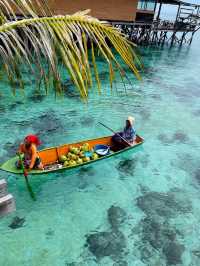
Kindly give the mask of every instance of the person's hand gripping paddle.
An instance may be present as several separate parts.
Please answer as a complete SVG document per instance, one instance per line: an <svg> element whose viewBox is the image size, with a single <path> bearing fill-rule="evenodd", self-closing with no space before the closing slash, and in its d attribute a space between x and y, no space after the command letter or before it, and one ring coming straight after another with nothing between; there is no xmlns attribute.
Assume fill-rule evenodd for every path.
<svg viewBox="0 0 200 266"><path fill-rule="evenodd" d="M28 170L25 168L24 163L22 157L20 153L18 153L19 159L22 169L24 177L26 182L27 188L32 199L35 201L36 199L35 195L29 183L28 178Z"/></svg>

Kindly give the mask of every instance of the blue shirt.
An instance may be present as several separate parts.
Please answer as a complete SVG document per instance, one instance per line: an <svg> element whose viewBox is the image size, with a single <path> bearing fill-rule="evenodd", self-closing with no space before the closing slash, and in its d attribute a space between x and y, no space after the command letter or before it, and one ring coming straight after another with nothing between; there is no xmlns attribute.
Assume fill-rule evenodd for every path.
<svg viewBox="0 0 200 266"><path fill-rule="evenodd" d="M136 136L136 130L132 127L130 127L126 128L125 126L123 133L123 138L124 138L129 141L131 141L135 140Z"/></svg>

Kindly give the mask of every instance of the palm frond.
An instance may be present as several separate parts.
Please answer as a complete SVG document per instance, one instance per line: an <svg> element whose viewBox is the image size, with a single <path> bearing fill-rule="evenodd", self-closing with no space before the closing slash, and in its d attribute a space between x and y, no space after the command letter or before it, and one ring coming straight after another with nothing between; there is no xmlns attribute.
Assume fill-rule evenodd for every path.
<svg viewBox="0 0 200 266"><path fill-rule="evenodd" d="M0 55L2 62L2 66L12 86L14 80L18 80L21 88L25 88L21 72L21 64L26 65L30 72L34 74L40 85L42 79L47 93L48 87L52 85L58 93L62 93L61 77L59 71L60 62L65 68L73 83L79 91L82 98L87 98L89 89L93 85L92 76L92 70L89 63L89 58L91 54L94 74L96 80L99 93L101 93L101 85L96 62L96 55L95 51L97 50L107 63L110 75L110 83L111 87L115 77L114 73L114 69L118 69L122 77L125 75L122 67L118 61L112 47L138 78L140 78L136 65L141 63L134 51L133 44L129 42L121 32L107 23L99 20L88 15L89 10L77 12L73 15L57 16L53 15L49 9L46 0L35 0L33 5L32 0L0 0ZM21 14L21 19L16 16L17 12ZM92 47L90 52L88 47Z"/></svg>

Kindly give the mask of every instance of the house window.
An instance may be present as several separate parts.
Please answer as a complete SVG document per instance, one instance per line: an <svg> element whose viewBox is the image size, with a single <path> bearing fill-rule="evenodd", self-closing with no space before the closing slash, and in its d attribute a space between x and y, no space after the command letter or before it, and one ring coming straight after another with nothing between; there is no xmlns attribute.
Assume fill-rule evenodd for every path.
<svg viewBox="0 0 200 266"><path fill-rule="evenodd" d="M138 1L138 5L137 9L146 10L154 10L155 4L155 0L140 0Z"/></svg>

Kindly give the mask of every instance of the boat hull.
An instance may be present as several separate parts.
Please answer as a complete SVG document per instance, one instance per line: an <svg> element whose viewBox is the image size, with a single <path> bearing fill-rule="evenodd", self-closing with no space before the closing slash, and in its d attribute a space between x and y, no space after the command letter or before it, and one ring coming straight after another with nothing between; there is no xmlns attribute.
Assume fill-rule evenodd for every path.
<svg viewBox="0 0 200 266"><path fill-rule="evenodd" d="M49 165L57 162L60 155L66 154L69 150L69 146L73 146L77 147L85 143L89 143L91 148L97 144L111 145L111 140L112 136L108 136L106 137L89 140L87 140L75 143L66 144L56 147L49 148L39 151L39 155L44 165ZM70 170L71 169L80 167L100 161L117 155L135 148L142 144L144 140L139 136L137 135L136 141L135 145L131 146L129 146L123 149L116 152L112 152L105 156L99 157L98 159L87 162L73 166L44 170L38 170L34 169L29 172L29 174L37 175L46 174L54 172ZM7 161L3 164L1 165L0 169L4 171L16 174L23 174L22 170L16 168L15 163L18 159L18 157L16 156Z"/></svg>

